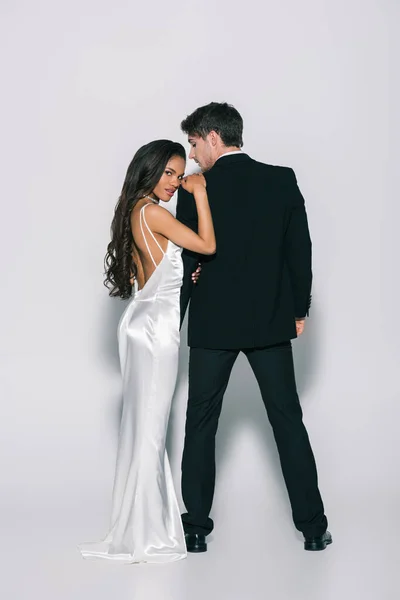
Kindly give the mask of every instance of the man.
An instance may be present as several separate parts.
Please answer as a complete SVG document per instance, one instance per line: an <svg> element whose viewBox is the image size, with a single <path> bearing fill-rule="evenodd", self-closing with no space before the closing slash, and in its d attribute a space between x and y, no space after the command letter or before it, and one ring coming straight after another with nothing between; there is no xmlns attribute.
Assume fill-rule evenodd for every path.
<svg viewBox="0 0 400 600"><path fill-rule="evenodd" d="M204 171L217 241L217 253L212 258L202 257L202 273L195 287L192 278L200 257L184 251L184 279L181 296L181 315L182 321L190 298L188 341L190 347L188 404L182 468L182 493L187 512L182 516L188 552L203 552L207 550L206 537L214 528L210 516L215 484L215 438L224 395L232 368L240 351L245 354L257 379L278 448L283 474L291 503L295 527L304 534L306 550L323 550L332 541L318 488L316 467L297 394L292 357L291 339L302 333L311 302L311 244L304 202L292 170L257 162L241 151L243 122L238 110L227 104L212 103L198 109L183 121L180 127L188 136L191 147L190 156ZM197 225L194 198L181 188L178 195L177 218L196 231Z"/></svg>

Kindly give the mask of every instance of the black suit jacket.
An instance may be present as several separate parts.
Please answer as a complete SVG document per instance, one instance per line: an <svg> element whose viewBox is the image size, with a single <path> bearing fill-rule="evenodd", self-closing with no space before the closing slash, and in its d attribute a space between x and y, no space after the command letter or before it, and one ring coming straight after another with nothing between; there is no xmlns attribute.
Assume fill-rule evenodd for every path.
<svg viewBox="0 0 400 600"><path fill-rule="evenodd" d="M272 166L255 161L244 153L222 156L205 175L209 200L216 234L217 253L209 258L183 250L184 278L181 294L181 320L183 320L190 298L188 342L190 347L225 349L262 347L296 337L295 319L308 315L311 299L312 270L311 265L311 243L304 201L297 184L294 172L288 168ZM197 232L197 212L193 196L181 188L178 195L177 218ZM203 270L195 287L190 279L200 259Z"/></svg>

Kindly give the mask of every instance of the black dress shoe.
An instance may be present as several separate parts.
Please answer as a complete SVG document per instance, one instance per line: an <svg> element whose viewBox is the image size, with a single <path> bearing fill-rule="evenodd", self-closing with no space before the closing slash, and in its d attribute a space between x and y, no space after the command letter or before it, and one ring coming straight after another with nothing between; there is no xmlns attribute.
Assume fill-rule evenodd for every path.
<svg viewBox="0 0 400 600"><path fill-rule="evenodd" d="M329 531L327 531L321 536L309 537L305 537L304 549L310 551L320 551L326 549L327 545L332 544L332 537Z"/></svg>
<svg viewBox="0 0 400 600"><path fill-rule="evenodd" d="M199 553L207 551L207 545L205 535L185 533L185 538L187 550L188 552Z"/></svg>

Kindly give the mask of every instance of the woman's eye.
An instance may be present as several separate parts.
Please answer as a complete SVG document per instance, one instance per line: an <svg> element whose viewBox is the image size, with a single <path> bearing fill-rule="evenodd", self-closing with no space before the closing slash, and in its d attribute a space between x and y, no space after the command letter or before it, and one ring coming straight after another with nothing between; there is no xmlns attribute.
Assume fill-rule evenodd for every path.
<svg viewBox="0 0 400 600"><path fill-rule="evenodd" d="M168 175L169 175L173 174L169 171L166 171L167 176Z"/></svg>

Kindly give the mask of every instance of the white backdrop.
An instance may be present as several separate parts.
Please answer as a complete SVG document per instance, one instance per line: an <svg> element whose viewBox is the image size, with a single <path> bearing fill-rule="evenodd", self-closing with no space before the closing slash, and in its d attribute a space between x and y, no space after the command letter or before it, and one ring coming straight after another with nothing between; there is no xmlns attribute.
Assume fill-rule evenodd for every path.
<svg viewBox="0 0 400 600"><path fill-rule="evenodd" d="M3 1L1 5L2 75L2 156L0 241L3 260L1 306L1 515L7 598L29 599L33 590L46 599L114 598L213 599L304 598L336 599L343 596L392 599L397 588L395 535L399 535L399 347L398 218L399 160L398 3L392 0L224 1L139 3L117 0ZM293 167L306 200L314 252L313 306L304 336L294 343L299 392L320 475L320 485L336 544L318 556L302 552L301 537L294 531L272 436L253 375L244 359L238 360L225 398L218 439L218 478L213 514L217 526L206 554L157 571L150 567L117 568L82 561L75 549L76 543L104 536L108 523L120 407L120 388L115 327L125 304L109 298L102 284L102 267L112 214L129 161L139 146L153 139L168 138L187 143L179 128L180 120L197 107L214 100L233 103L245 118L244 150L258 160ZM188 350L183 330L180 377L172 414L169 447L178 492L186 394ZM244 209L251 209L250 198L244 200Z"/></svg>

